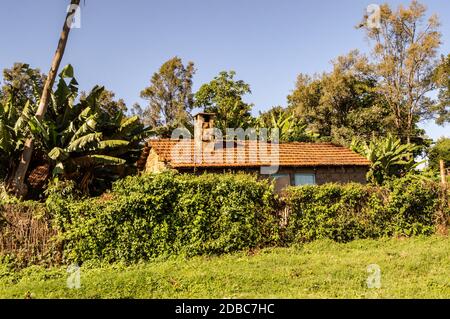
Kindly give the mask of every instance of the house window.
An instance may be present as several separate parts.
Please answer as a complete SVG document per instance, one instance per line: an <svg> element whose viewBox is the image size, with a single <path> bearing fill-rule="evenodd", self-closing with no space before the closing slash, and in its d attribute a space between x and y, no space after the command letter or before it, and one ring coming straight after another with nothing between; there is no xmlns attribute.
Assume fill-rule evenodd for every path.
<svg viewBox="0 0 450 319"><path fill-rule="evenodd" d="M301 185L312 185L316 184L315 179L315 174L309 173L308 174L304 173L296 173L294 176L294 183L296 186Z"/></svg>
<svg viewBox="0 0 450 319"><path fill-rule="evenodd" d="M275 191L277 192L281 192L282 189L290 185L290 175L288 174L273 174L269 176L275 180Z"/></svg>

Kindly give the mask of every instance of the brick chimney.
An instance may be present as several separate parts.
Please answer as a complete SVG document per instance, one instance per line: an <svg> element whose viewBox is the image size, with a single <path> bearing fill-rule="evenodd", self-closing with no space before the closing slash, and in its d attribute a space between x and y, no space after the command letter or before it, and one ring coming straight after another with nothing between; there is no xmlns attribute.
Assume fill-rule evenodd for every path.
<svg viewBox="0 0 450 319"><path fill-rule="evenodd" d="M195 152L194 159L195 163L201 163L205 153L213 153L215 144L214 135L214 120L216 115L213 113L208 113L200 112L194 116L194 136Z"/></svg>

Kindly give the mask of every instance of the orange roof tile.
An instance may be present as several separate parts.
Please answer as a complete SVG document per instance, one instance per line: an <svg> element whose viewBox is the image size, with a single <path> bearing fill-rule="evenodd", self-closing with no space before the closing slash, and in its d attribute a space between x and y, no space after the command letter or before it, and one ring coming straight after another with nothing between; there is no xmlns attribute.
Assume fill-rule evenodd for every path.
<svg viewBox="0 0 450 319"><path fill-rule="evenodd" d="M143 169L150 149L154 149L160 159L174 168L205 167L243 167L266 166L270 165L306 167L317 166L367 166L371 164L367 159L347 148L330 143L305 143L301 142L277 143L248 141L240 141L224 143L216 143L211 153L206 147L201 148L201 142L196 146L193 139L154 139L147 141L141 160L137 162L139 168Z"/></svg>

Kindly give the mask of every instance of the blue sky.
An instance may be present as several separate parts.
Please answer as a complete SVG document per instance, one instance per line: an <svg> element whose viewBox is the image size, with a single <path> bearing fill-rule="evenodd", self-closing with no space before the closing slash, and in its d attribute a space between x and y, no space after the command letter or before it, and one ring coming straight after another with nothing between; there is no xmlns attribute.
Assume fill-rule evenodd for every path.
<svg viewBox="0 0 450 319"><path fill-rule="evenodd" d="M238 77L251 85L252 93L245 99L255 104L254 115L275 105L286 105L286 97L294 87L296 77L300 72L312 74L330 70L330 60L355 48L368 53L369 46L362 31L354 27L361 19L367 6L372 3L383 3L372 0L365 1L349 0L334 1L266 0L231 0L227 1L205 0L132 0L128 1L100 0L82 0L81 29L72 29L62 65L70 63L75 67L76 76L83 90L88 90L96 84L101 84L112 90L130 106L136 102L146 105L139 97L139 93L149 82L151 76L163 62L174 56L180 56L185 61L193 61L198 69L194 79L194 89L209 81L222 70L235 70ZM47 72L57 43L68 0L15 0L0 3L0 69L11 66L15 62L26 62ZM442 23L443 42L441 53L446 54L450 52L450 2L438 0L422 1L432 13L438 13ZM442 127L429 122L422 124L430 137L450 136L450 125ZM407 1L386 1L394 7Z"/></svg>

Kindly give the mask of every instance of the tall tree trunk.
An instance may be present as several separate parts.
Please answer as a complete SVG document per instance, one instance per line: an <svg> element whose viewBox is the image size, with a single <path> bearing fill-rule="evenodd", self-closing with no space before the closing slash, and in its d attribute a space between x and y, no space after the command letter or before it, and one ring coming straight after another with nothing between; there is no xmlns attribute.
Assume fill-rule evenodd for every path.
<svg viewBox="0 0 450 319"><path fill-rule="evenodd" d="M47 109L48 100L64 53L70 30L70 23L69 19L73 16L74 12L79 4L81 0L71 0L70 7L65 19L57 48L52 61L51 67L46 80L41 96L38 108L36 113L36 117L39 121L43 119ZM16 195L22 197L26 195L27 191L25 183L25 177L32 158L33 150L33 140L29 137L25 143L23 152L21 158L11 185L8 186Z"/></svg>

